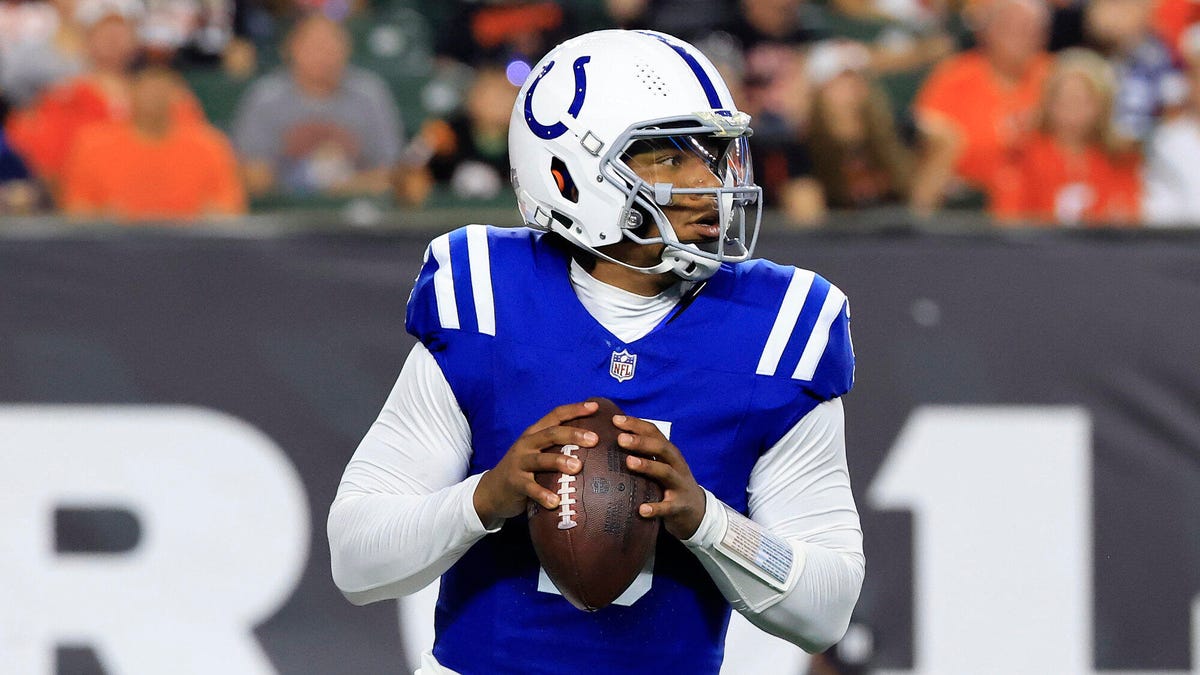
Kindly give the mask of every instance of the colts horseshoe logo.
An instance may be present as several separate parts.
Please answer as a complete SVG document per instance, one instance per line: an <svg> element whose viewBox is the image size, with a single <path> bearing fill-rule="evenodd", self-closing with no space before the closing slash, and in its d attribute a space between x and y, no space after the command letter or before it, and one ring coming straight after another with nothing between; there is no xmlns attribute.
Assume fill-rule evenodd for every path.
<svg viewBox="0 0 1200 675"><path fill-rule="evenodd" d="M548 140L556 138L562 135L567 131L567 127L561 120L549 125L544 125L536 120L532 111L532 98L537 86L541 80L554 66L556 62L550 61L530 85L524 100L524 117L527 124L533 133L541 138ZM586 92L586 74L584 68L590 60L590 56L581 56L574 61L573 68L575 86L573 99L567 111L572 117L577 118L583 104Z"/></svg>

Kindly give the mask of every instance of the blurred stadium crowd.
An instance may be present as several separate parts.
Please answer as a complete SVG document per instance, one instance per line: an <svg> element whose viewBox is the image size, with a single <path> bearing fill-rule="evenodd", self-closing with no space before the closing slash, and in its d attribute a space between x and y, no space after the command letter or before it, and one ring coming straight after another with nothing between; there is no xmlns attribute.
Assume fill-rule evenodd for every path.
<svg viewBox="0 0 1200 675"><path fill-rule="evenodd" d="M755 172L771 207L797 227L823 224L829 214L890 208L924 219L947 209L978 211L997 226L1200 226L1200 4L1192 0L210 0L0 0L0 215L59 214L90 220L186 222L367 198L387 209L510 202L506 142L508 113L531 64L564 37L602 27L661 29L693 42L723 71L742 107L754 117Z"/></svg>

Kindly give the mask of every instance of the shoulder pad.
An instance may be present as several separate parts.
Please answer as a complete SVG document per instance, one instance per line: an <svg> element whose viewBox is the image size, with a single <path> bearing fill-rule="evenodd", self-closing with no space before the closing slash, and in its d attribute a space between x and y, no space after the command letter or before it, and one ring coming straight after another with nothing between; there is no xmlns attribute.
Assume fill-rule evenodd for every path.
<svg viewBox="0 0 1200 675"><path fill-rule="evenodd" d="M781 294L773 296L771 309L774 313L774 321L762 347L756 370L757 375L784 377L807 383L807 388L823 399L839 396L850 390L853 382L854 357L849 332L849 305L844 293L822 277L808 270L791 268L791 273ZM775 288L779 288L783 281L776 279Z"/></svg>
<svg viewBox="0 0 1200 675"><path fill-rule="evenodd" d="M425 253L423 264L409 299L406 316L406 330L427 344L437 335L448 330L472 332L494 336L496 331L495 306L492 284L492 268L489 228L482 225L469 225L438 237L431 241Z"/></svg>

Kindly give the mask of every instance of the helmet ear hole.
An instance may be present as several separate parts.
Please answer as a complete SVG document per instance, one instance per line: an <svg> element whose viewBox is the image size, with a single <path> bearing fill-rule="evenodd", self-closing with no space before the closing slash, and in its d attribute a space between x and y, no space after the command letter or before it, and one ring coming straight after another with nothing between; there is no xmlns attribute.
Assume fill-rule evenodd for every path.
<svg viewBox="0 0 1200 675"><path fill-rule="evenodd" d="M579 199L579 191L571 175L564 162L559 157L553 157L550 166L550 171L557 187L561 195L565 198L574 203L578 203Z"/></svg>

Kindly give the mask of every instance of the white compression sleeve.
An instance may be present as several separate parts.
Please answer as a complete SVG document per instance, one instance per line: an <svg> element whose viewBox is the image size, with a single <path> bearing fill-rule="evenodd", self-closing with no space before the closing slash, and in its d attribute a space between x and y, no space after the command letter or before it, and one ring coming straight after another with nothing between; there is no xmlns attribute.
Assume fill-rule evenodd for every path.
<svg viewBox="0 0 1200 675"><path fill-rule="evenodd" d="M423 345L417 344L410 354L395 385L377 419L356 450L343 475L327 522L334 581L352 603L361 604L397 597L417 591L448 569L471 545L488 533L477 516L472 499L479 476L465 477L471 452L469 427L440 368Z"/></svg>
<svg viewBox="0 0 1200 675"><path fill-rule="evenodd" d="M844 414L840 398L818 405L758 460L752 472L748 489L751 520L743 518L708 492L705 517L693 537L684 542L698 557L731 604L754 625L813 652L822 651L842 638L860 591L865 568L859 519L851 492L845 456Z"/></svg>

